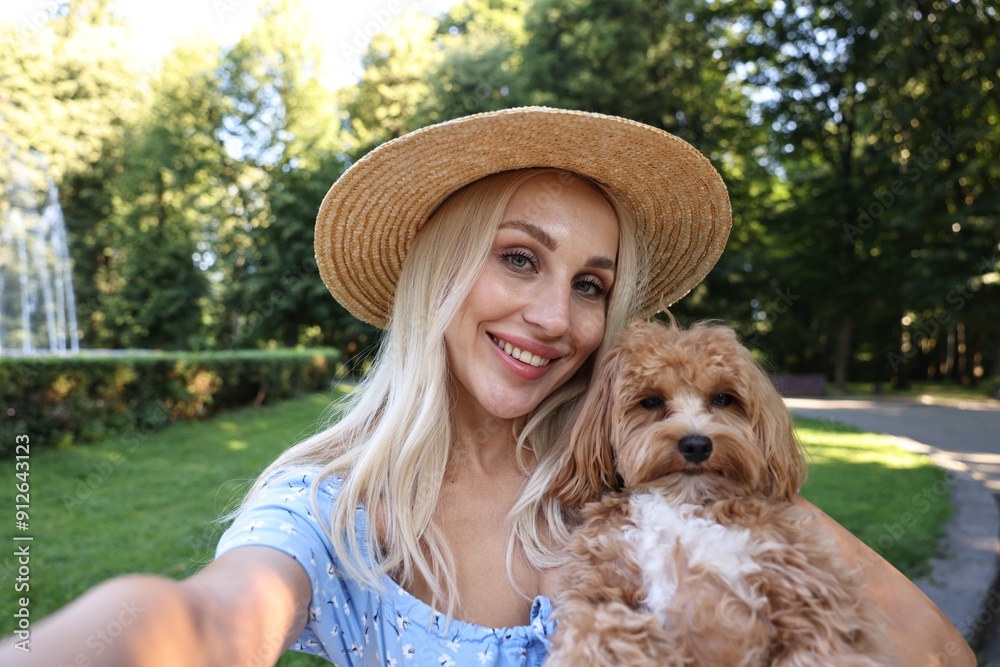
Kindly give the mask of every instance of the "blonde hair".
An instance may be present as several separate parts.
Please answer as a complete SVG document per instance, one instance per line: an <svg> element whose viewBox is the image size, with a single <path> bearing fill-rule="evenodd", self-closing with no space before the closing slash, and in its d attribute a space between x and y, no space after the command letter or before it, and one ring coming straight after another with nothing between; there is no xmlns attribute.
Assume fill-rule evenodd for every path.
<svg viewBox="0 0 1000 667"><path fill-rule="evenodd" d="M343 416L336 424L283 452L259 478L248 495L248 501L274 475L289 468L310 465L323 466L317 481L334 474L344 480L326 530L347 576L378 589L383 575L392 574L403 587L413 583L418 575L431 587L434 607L446 609L451 618L460 605L451 552L433 517L452 442L450 376L444 342L444 331L470 291L486 261L508 202L522 184L544 172L589 183L605 196L618 216L620 228L615 283L609 299L603 343L573 377L540 403L517 435L517 462L528 477L519 499L508 515L511 529L507 552L507 573L513 585L513 563L519 551L537 568L558 563L550 542L561 545L568 539L571 515L545 492L555 474L560 448L597 359L634 317L644 286L644 268L633 222L614 196L585 178L555 169L527 169L498 173L469 185L450 196L416 235L403 266L386 334L371 371L347 399ZM366 544L358 540L355 512L360 505L368 509ZM313 484L312 499L315 510L318 486Z"/></svg>

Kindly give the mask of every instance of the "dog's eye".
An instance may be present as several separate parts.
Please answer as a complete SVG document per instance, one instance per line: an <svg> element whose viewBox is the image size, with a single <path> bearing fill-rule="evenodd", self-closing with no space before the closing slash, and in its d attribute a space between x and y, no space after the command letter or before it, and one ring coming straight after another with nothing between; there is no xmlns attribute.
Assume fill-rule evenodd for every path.
<svg viewBox="0 0 1000 667"><path fill-rule="evenodd" d="M658 409L663 407L664 403L663 399L658 396L650 396L645 398L640 401L640 405L644 408L649 409Z"/></svg>
<svg viewBox="0 0 1000 667"><path fill-rule="evenodd" d="M711 400L712 405L718 407L725 407L730 405L734 401L733 396L723 393L714 396Z"/></svg>

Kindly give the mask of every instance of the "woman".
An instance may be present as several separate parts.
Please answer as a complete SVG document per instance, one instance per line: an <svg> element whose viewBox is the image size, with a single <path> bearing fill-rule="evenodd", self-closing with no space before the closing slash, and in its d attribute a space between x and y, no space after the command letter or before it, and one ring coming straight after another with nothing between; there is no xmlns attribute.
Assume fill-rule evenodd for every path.
<svg viewBox="0 0 1000 667"><path fill-rule="evenodd" d="M544 493L553 474L562 435L604 346L632 317L647 316L684 295L707 274L723 249L730 225L729 199L717 173L696 150L662 131L618 118L530 107L468 117L412 133L374 150L333 185L317 216L316 249L321 275L333 294L356 316L388 331L379 358L338 424L284 453L259 479L219 545L217 560L183 583L143 576L111 580L47 621L34 633L31 662L5 647L3 664L53 664L270 665L289 647L324 655L337 664L541 664L552 628L549 599L558 591L559 548L567 539L572 517ZM844 556L864 570L871 596L884 608L902 665L925 665L939 652L953 665L974 665L970 650L952 626L905 578L817 510L843 547ZM135 611L122 638L88 653L87 637L127 604Z"/></svg>

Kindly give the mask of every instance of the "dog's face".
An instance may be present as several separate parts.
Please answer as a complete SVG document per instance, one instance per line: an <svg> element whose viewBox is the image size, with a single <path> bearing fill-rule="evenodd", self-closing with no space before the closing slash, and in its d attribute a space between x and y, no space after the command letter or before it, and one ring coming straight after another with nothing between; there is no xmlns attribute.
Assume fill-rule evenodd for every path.
<svg viewBox="0 0 1000 667"><path fill-rule="evenodd" d="M553 496L574 507L594 499L607 488L631 487L669 477L673 485L697 495L728 490L727 495L754 495L788 500L804 481L805 463L793 434L791 420L781 398L730 328L702 324L685 331L654 322L638 322L629 327L605 359L584 402L553 487Z"/></svg>

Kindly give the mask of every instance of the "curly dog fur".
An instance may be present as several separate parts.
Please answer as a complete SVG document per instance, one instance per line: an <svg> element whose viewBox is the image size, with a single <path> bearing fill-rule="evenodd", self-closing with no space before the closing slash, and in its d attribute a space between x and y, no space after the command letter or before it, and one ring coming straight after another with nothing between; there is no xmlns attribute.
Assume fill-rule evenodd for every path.
<svg viewBox="0 0 1000 667"><path fill-rule="evenodd" d="M877 609L861 593L860 578L838 561L837 548L807 508L791 503L807 472L804 459L793 432L791 419L777 391L730 329L701 323L687 330L654 322L638 322L629 327L605 359L571 433L571 442L550 492L564 503L581 509L583 521L571 540L565 590L555 605L558 625L547 666L636 665L757 667L878 666L891 664Z"/></svg>

